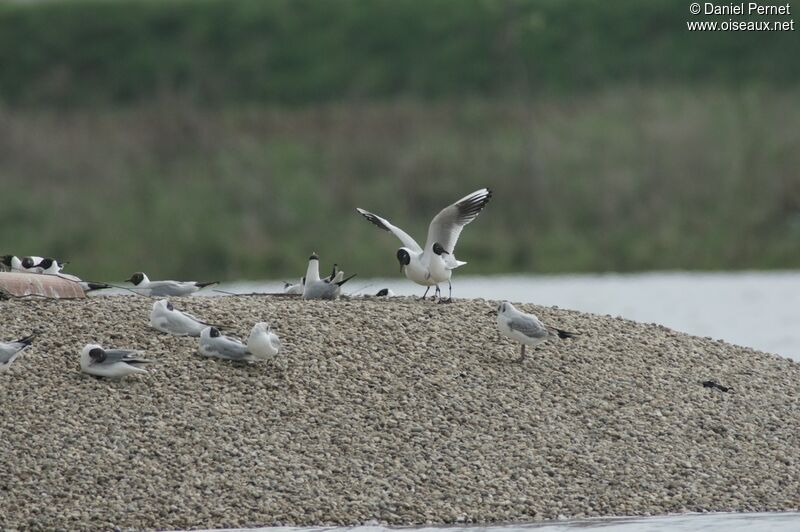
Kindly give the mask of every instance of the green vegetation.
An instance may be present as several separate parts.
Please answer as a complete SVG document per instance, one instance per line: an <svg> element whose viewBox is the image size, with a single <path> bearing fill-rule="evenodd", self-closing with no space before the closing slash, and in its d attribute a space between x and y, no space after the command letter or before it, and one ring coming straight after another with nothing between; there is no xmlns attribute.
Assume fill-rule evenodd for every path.
<svg viewBox="0 0 800 532"><path fill-rule="evenodd" d="M5 110L0 117L0 178L3 184L3 207L0 211L0 253L47 253L73 260L72 270L88 278L123 279L139 268L159 277L246 278L300 277L309 251L318 250L326 264L335 261L363 275L398 275L394 254L399 242L362 219L353 209L358 205L390 218L422 239L431 216L449 202L483 185L495 189L495 198L459 242L459 256L469 261L468 273L689 269L791 268L800 266L800 127L800 94L797 90L617 87L580 96L560 95L528 100L459 99L435 104L412 101L318 105L292 108L245 106L212 111L170 100L114 111Z"/></svg>
<svg viewBox="0 0 800 532"><path fill-rule="evenodd" d="M795 32L688 32L685 21L692 19L686 0L294 0L85 0L29 4L3 3L0 8L0 101L17 105L117 105L175 93L204 105L246 101L307 103L344 99L404 96L446 98L482 95L523 94L545 90L580 92L618 83L704 82L731 83L764 79L780 84L800 81L800 43Z"/></svg>
<svg viewBox="0 0 800 532"><path fill-rule="evenodd" d="M0 254L46 254L72 259L74 272L91 279L121 279L142 268L157 277L248 278L300 277L310 250L363 275L397 275L395 239L358 217L353 207L361 206L393 219L422 239L429 219L440 207L481 186L491 186L497 194L487 210L464 234L458 250L470 273L694 269L792 268L800 267L800 45L795 32L688 32L688 3L683 0L153 0L0 3Z"/></svg>

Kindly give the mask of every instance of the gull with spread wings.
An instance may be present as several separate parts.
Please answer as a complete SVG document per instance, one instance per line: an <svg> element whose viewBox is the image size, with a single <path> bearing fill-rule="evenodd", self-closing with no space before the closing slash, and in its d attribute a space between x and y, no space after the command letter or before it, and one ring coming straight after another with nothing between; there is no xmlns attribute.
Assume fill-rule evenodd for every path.
<svg viewBox="0 0 800 532"><path fill-rule="evenodd" d="M442 293L438 284L447 281L449 286L449 297L446 302L452 301L452 286L451 281L452 271L466 263L455 258L454 249L463 228L475 219L492 197L492 191L484 187L466 196L439 212L430 223L426 242L423 248L410 236L400 228L393 225L387 220L360 208L355 209L374 225L394 234L403 244L396 255L402 271L408 279L427 288L422 298L426 296L431 286L435 286L437 297Z"/></svg>

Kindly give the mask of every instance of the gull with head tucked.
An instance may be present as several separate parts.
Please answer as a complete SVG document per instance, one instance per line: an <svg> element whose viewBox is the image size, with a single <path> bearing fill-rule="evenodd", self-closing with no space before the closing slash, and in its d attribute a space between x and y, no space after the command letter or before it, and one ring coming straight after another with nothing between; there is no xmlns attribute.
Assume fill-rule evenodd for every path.
<svg viewBox="0 0 800 532"><path fill-rule="evenodd" d="M247 346L237 339L232 338L222 335L217 327L207 327L201 331L198 352L199 354L206 357L217 358L238 361L250 361L255 360L253 356L248 350Z"/></svg>
<svg viewBox="0 0 800 532"><path fill-rule="evenodd" d="M305 283L305 277L302 277L299 283L294 284L290 283L284 281L284 293L290 295L302 295Z"/></svg>
<svg viewBox="0 0 800 532"><path fill-rule="evenodd" d="M171 302L166 299L162 299L154 303L150 316L150 326L155 329L170 334L180 336L188 336L199 337L203 329L211 325L188 313L176 309Z"/></svg>
<svg viewBox="0 0 800 532"><path fill-rule="evenodd" d="M147 373L147 371L136 366L143 364L152 362L139 357L137 351L112 349L107 350L96 344L87 344L80 353L80 362L81 370L85 373L100 377L119 378L138 373Z"/></svg>
<svg viewBox="0 0 800 532"><path fill-rule="evenodd" d="M269 359L275 357L279 352L281 348L280 340L276 334L272 332L270 326L265 322L259 322L254 325L249 336L247 343L247 349L255 358L262 359Z"/></svg>

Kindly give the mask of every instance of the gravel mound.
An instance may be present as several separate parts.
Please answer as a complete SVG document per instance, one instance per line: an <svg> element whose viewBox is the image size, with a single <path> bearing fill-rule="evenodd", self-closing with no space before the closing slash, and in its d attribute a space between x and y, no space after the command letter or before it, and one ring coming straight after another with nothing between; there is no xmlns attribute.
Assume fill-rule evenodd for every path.
<svg viewBox="0 0 800 532"><path fill-rule="evenodd" d="M121 296L69 301L0 301L0 339L9 340L39 329L43 333L6 374L0 374L0 529L69 529L235 527L266 525L354 524L375 520L392 524L529 521L564 516L633 515L696 511L756 511L800 508L800 365L787 359L653 325L559 309L521 305L548 323L582 334L576 339L545 343L520 364L513 362L519 347L497 334L492 301L464 300L445 306L406 298L345 300L329 302L260 297L175 298L175 306L209 321L232 325L225 333L245 338L255 321L269 321L281 338L285 356L276 362L242 364L196 356L197 339L166 336L147 327L153 299ZM79 373L78 350L89 341L108 347L141 349L153 363L148 374L110 382ZM713 380L730 391L702 384Z"/></svg>

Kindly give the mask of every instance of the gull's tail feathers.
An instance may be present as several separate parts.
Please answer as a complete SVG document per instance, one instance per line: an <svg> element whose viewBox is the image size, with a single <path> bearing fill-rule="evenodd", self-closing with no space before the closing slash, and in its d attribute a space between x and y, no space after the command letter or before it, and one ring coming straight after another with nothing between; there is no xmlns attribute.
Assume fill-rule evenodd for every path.
<svg viewBox="0 0 800 532"><path fill-rule="evenodd" d="M35 331L28 336L20 339L15 341L15 343L19 343L23 344L27 346L31 345L32 341L39 335L39 331Z"/></svg>
<svg viewBox="0 0 800 532"><path fill-rule="evenodd" d="M107 289L112 288L111 285L105 283L87 282L86 283L87 289L84 291L87 292L96 290Z"/></svg>
<svg viewBox="0 0 800 532"><path fill-rule="evenodd" d="M154 363L154 361L145 359L135 358L130 359L124 360L125 363L130 365L141 364L147 364Z"/></svg>
<svg viewBox="0 0 800 532"><path fill-rule="evenodd" d="M571 332L560 329L553 327L551 327L551 329L558 337L562 339L575 338L575 337L580 335L579 333Z"/></svg>
<svg viewBox="0 0 800 532"><path fill-rule="evenodd" d="M355 273L340 281L333 283L341 287L343 285L348 281L353 278L356 277L357 273L356 275Z"/></svg>

